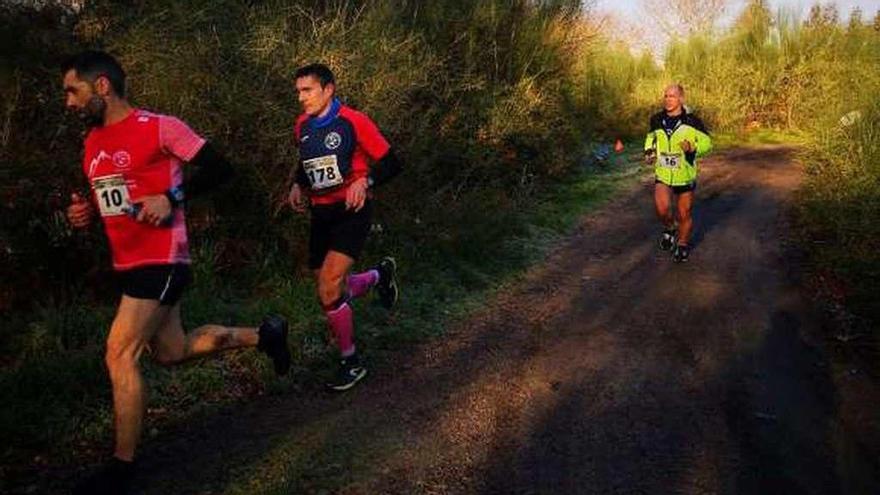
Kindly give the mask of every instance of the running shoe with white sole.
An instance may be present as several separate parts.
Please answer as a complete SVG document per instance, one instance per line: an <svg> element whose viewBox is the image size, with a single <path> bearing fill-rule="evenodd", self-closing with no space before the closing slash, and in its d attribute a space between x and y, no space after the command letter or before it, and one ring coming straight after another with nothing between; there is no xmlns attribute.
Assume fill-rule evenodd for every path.
<svg viewBox="0 0 880 495"><path fill-rule="evenodd" d="M367 372L366 368L362 366L358 357L356 355L341 359L338 371L332 380L326 384L328 388L335 391L345 391L351 388L358 382L366 376Z"/></svg>
<svg viewBox="0 0 880 495"><path fill-rule="evenodd" d="M675 244L677 237L677 231L674 229L666 229L661 235L658 241L659 248L664 251L668 251L672 250Z"/></svg>
<svg viewBox="0 0 880 495"><path fill-rule="evenodd" d="M686 245L677 245L673 253L673 261L678 263L687 262L689 257L689 252L690 248Z"/></svg>

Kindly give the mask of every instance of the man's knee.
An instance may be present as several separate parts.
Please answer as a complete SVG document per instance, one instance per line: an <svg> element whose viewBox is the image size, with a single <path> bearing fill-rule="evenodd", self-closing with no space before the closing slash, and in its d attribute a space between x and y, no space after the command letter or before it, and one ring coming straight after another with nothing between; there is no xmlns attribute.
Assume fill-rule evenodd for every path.
<svg viewBox="0 0 880 495"><path fill-rule="evenodd" d="M661 205L657 205L657 206L656 210L658 215L662 217L667 217L672 215L673 211L669 204L665 204Z"/></svg>
<svg viewBox="0 0 880 495"><path fill-rule="evenodd" d="M117 376L126 374L138 367L138 363L141 352L141 346L134 343L121 342L110 339L107 343L105 354L105 363L108 369L112 379Z"/></svg>
<svg viewBox="0 0 880 495"><path fill-rule="evenodd" d="M321 279L319 283L318 292L319 298L322 306L329 306L338 300L342 296L341 279Z"/></svg>
<svg viewBox="0 0 880 495"><path fill-rule="evenodd" d="M686 211L680 211L679 214L679 220L683 223L687 223L692 221L692 215L690 211L688 210L684 210Z"/></svg>
<svg viewBox="0 0 880 495"><path fill-rule="evenodd" d="M669 204L659 205L658 203L656 210L657 216L661 219L666 221L671 220L674 215L674 211Z"/></svg>
<svg viewBox="0 0 880 495"><path fill-rule="evenodd" d="M668 215L670 212L672 204L668 199L664 198L655 198L655 208L657 213L662 216L664 215Z"/></svg>

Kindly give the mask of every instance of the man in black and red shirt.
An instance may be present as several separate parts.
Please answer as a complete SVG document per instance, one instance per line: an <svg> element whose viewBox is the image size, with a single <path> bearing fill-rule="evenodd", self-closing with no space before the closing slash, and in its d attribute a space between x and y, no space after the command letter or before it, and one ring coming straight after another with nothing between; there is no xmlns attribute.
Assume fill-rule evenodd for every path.
<svg viewBox="0 0 880 495"><path fill-rule="evenodd" d="M393 258L385 257L374 268L361 273L349 274L362 250L370 230L372 205L369 190L394 177L401 169L401 163L376 125L369 117L341 103L335 95L335 80L330 68L320 64L313 64L298 69L295 75L296 90L304 112L296 121L294 137L301 153L295 181L288 196L295 211L302 213L309 207L311 214L309 265L316 277L319 299L342 357L339 372L327 387L340 391L349 389L366 375L366 369L359 360L353 340L353 315L350 301L376 287L383 305L390 309L397 300L398 290L395 278L396 264Z"/></svg>

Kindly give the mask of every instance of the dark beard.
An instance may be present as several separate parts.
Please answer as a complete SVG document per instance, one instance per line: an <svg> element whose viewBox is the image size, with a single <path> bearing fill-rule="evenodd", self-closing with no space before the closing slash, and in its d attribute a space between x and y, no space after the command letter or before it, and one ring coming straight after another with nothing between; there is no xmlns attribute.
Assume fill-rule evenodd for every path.
<svg viewBox="0 0 880 495"><path fill-rule="evenodd" d="M88 127L98 127L103 125L106 111L106 102L99 95L94 95L81 110L77 111L77 117Z"/></svg>

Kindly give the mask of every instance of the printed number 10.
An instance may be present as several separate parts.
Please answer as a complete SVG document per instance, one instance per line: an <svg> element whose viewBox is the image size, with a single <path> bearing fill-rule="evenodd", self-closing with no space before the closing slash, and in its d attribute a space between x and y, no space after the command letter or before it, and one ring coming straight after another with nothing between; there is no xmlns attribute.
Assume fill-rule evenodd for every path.
<svg viewBox="0 0 880 495"><path fill-rule="evenodd" d="M116 207L122 206L123 202L123 198L121 193L118 189L114 189L109 191L105 190L101 193L101 197L104 201L107 208Z"/></svg>

